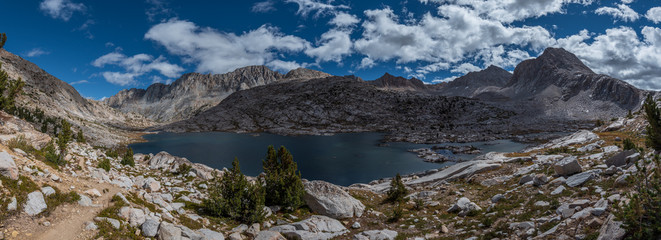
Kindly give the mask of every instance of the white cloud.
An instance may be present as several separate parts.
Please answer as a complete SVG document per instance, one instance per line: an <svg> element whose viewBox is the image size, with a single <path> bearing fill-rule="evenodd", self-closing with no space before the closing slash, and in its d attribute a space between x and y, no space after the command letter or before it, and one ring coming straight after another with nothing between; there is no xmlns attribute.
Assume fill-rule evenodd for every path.
<svg viewBox="0 0 661 240"><path fill-rule="evenodd" d="M622 0L621 2L624 4L629 4L633 2L635 0Z"/></svg>
<svg viewBox="0 0 661 240"><path fill-rule="evenodd" d="M465 74L467 73L481 70L482 69L470 63L463 63L451 70L451 72L456 73L460 73Z"/></svg>
<svg viewBox="0 0 661 240"><path fill-rule="evenodd" d="M141 76L150 72L155 71L167 77L172 78L179 77L184 70L183 68L177 65L167 62L165 58L161 56L155 59L151 55L143 54L138 54L129 57L121 53L113 52L102 56L93 61L91 64L96 67L103 67L107 65L112 65L122 67L127 73L113 72L105 72L101 75L109 82L123 86L137 83L136 82L135 78Z"/></svg>
<svg viewBox="0 0 661 240"><path fill-rule="evenodd" d="M656 24L661 23L661 7L654 7L650 9L649 9L646 14L645 17Z"/></svg>
<svg viewBox="0 0 661 240"><path fill-rule="evenodd" d="M276 28L264 25L257 29L238 35L231 33L223 33L211 28L200 27L189 21L172 19L166 22L155 25L144 35L146 39L152 40L166 48L169 53L183 57L184 62L197 64L197 72L225 73L240 67L251 65L268 65L273 61L278 60L278 53L297 53L307 49L310 43L303 39L295 36L283 34Z"/></svg>
<svg viewBox="0 0 661 240"><path fill-rule="evenodd" d="M137 84L137 81L134 79L139 76L139 74L131 73L109 72L103 72L102 75L106 80L107 81L113 84L119 85L121 86L125 86Z"/></svg>
<svg viewBox="0 0 661 240"><path fill-rule="evenodd" d="M611 15L614 19L615 17L615 21L620 20L624 21L625 22L633 22L639 19L639 14L629 7L628 5L624 4L619 4L618 3L617 8L609 7L601 7L595 10L595 13L599 15Z"/></svg>
<svg viewBox="0 0 661 240"><path fill-rule="evenodd" d="M28 57L37 57L43 55L47 55L51 53L40 48L35 48L24 54Z"/></svg>
<svg viewBox="0 0 661 240"><path fill-rule="evenodd" d="M51 17L55 19L61 19L65 21L69 20L75 12L85 12L86 8L84 4L80 3L74 3L69 0L45 0L40 3L40 9L45 13Z"/></svg>
<svg viewBox="0 0 661 240"><path fill-rule="evenodd" d="M639 37L635 30L629 27L622 27L607 29L605 34L595 35L584 30L577 34L560 39L558 39L557 46L562 47L575 54L591 68L598 73L609 75L626 81L640 88L657 90L661 89L661 29L653 27L646 26L641 30L642 38Z"/></svg>
<svg viewBox="0 0 661 240"><path fill-rule="evenodd" d="M343 27L352 26L360 22L360 20L354 15L349 14L347 13L341 12L336 14L336 15L329 23L338 27Z"/></svg>
<svg viewBox="0 0 661 240"><path fill-rule="evenodd" d="M88 83L90 82L87 80L78 80L80 81L71 82L70 85L74 85Z"/></svg>
<svg viewBox="0 0 661 240"><path fill-rule="evenodd" d="M438 12L443 18L435 17L428 13L424 15L420 21L402 24L390 8L364 11L368 19L364 21L362 25L363 30L362 38L357 40L354 45L355 49L369 58L376 61L385 61L394 60L399 64L421 61L431 63L430 65L419 67L416 71L415 77L422 78L428 73L448 69L450 65L460 62L481 52L503 45L513 46L535 50L541 50L555 42L549 31L539 26L526 26L520 27L506 26L497 21L482 19L477 12L468 8L454 5L441 5ZM521 52L517 52L511 56L505 57L516 59L527 57ZM508 63L512 60L504 59L491 59L495 63Z"/></svg>
<svg viewBox="0 0 661 240"><path fill-rule="evenodd" d="M449 4L468 7L474 10L480 16L484 18L499 21L505 23L510 23L519 20L544 16L549 14L565 12L564 6L568 4L577 4L588 5L592 4L593 0L512 0L420 0L420 2L425 3Z"/></svg>
<svg viewBox="0 0 661 240"><path fill-rule="evenodd" d="M299 68L304 67L304 66L294 61L287 61L277 60L278 59L271 61L266 65L270 68L274 70L280 71L287 72L291 70Z"/></svg>
<svg viewBox="0 0 661 240"><path fill-rule="evenodd" d="M274 1L272 0L266 0L268 1L259 2L255 3L252 8L252 12L260 13L264 13L274 11L277 9L274 6Z"/></svg>
<svg viewBox="0 0 661 240"><path fill-rule="evenodd" d="M345 5L332 5L333 0L329 0L325 3L314 0L285 0L286 3L296 3L298 6L297 14L306 17L312 12L316 12L315 17L329 13L333 13L339 9L349 9L349 7Z"/></svg>
<svg viewBox="0 0 661 240"><path fill-rule="evenodd" d="M307 55L315 58L317 62L334 61L340 63L343 57L352 54L352 49L353 43L350 37L351 30L332 29L322 35L321 38L317 43L319 46L315 48L308 48L305 52Z"/></svg>
<svg viewBox="0 0 661 240"><path fill-rule="evenodd" d="M359 63L358 69L368 69L373 67L377 64L373 60L368 57L366 57L362 59L360 65Z"/></svg>

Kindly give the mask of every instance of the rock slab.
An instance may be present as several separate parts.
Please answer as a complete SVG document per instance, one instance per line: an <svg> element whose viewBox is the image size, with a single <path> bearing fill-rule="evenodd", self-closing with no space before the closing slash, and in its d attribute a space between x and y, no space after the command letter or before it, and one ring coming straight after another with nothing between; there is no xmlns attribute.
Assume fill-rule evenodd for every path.
<svg viewBox="0 0 661 240"><path fill-rule="evenodd" d="M304 196L304 200L309 207L315 212L332 218L339 219L358 217L362 216L365 206L358 200L354 198L338 186L322 181L312 181L304 183L306 193Z"/></svg>

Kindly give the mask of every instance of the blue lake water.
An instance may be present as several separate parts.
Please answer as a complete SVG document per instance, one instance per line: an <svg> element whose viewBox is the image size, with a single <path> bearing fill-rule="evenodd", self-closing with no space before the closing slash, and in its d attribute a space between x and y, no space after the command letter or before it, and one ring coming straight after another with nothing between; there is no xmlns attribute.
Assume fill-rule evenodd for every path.
<svg viewBox="0 0 661 240"><path fill-rule="evenodd" d="M393 176L397 173L406 174L439 168L453 163L440 164L424 162L413 153L407 151L411 149L434 146L432 145L408 143L382 143L383 133L352 133L338 134L331 136L284 136L264 133L256 134L246 134L215 132L204 132L202 133L164 133L152 134L144 136L147 142L137 143L130 145L136 153L153 154L164 151L176 156L185 157L193 162L202 163L211 167L221 169L225 167L229 168L234 158L238 157L242 172L250 176L255 176L262 172L262 164L268 145L274 145L276 148L283 145L292 153L303 178L311 180L324 180L335 184L347 186L356 183L367 183L373 180ZM496 151L520 151L525 145L507 140L498 140L489 142L480 142L451 145L472 145L480 148L483 152ZM456 155L463 159L471 159L476 155Z"/></svg>

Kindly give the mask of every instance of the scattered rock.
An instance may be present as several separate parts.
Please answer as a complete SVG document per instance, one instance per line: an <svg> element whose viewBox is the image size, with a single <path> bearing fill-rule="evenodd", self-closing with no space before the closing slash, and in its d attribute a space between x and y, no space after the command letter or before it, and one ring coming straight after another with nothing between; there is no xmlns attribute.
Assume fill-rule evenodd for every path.
<svg viewBox="0 0 661 240"><path fill-rule="evenodd" d="M91 222L86 222L85 226L85 230L88 231L93 231L98 229L98 227L95 223L90 221Z"/></svg>
<svg viewBox="0 0 661 240"><path fill-rule="evenodd" d="M355 222L352 224L352 228L354 229L358 229L361 228L361 224L359 222Z"/></svg>
<svg viewBox="0 0 661 240"><path fill-rule="evenodd" d="M625 230L621 228L622 222L618 221L615 221L615 216L611 213L607 218L605 224L603 224L599 231L599 236L596 240L619 240L623 238L625 234Z"/></svg>
<svg viewBox="0 0 661 240"><path fill-rule="evenodd" d="M80 201L79 199L78 204L84 207L90 207L94 206L92 200L88 197L84 195L80 195Z"/></svg>
<svg viewBox="0 0 661 240"><path fill-rule="evenodd" d="M279 232L288 238L291 238L305 240L321 240L330 239L344 234L349 231L337 220L324 216L314 215L309 218L299 222L283 225L275 226L269 230Z"/></svg>
<svg viewBox="0 0 661 240"><path fill-rule="evenodd" d="M242 240L244 239L240 232L235 232L230 234L229 233L228 239L231 240Z"/></svg>
<svg viewBox="0 0 661 240"><path fill-rule="evenodd" d="M155 192L159 190L160 190L161 187L160 182L151 177L145 179L142 187L150 192Z"/></svg>
<svg viewBox="0 0 661 240"><path fill-rule="evenodd" d="M13 157L3 150L1 153L0 151L0 174L13 180L18 180L19 175L17 166L16 165L13 159Z"/></svg>
<svg viewBox="0 0 661 240"><path fill-rule="evenodd" d="M254 240L286 240L279 232L273 231L261 231L257 233L257 235Z"/></svg>
<svg viewBox="0 0 661 240"><path fill-rule="evenodd" d="M197 231L202 235L202 239L200 240L224 240L224 235L221 233L207 229L201 229Z"/></svg>
<svg viewBox="0 0 661 240"><path fill-rule="evenodd" d="M111 224L112 227L117 230L120 228L121 224L118 220L112 218L102 217L95 217L94 220L99 222L104 221L105 221Z"/></svg>
<svg viewBox="0 0 661 240"><path fill-rule="evenodd" d="M99 190L98 190L94 188L92 189L88 189L90 190L85 191L86 194L92 197L101 197L102 195Z"/></svg>
<svg viewBox="0 0 661 240"><path fill-rule="evenodd" d="M158 235L157 239L160 240L177 240L181 239L182 232L181 229L174 225L170 223L166 222L162 222L158 230Z"/></svg>
<svg viewBox="0 0 661 240"><path fill-rule="evenodd" d="M360 233L355 235L353 239L356 240L393 240L397 237L398 233L395 231L384 229L382 230L374 230L364 231Z"/></svg>
<svg viewBox="0 0 661 240"><path fill-rule="evenodd" d="M462 197L451 207L446 211L451 212L458 212L458 215L462 217L473 211L481 211L482 209L476 204L472 202L467 198L466 197Z"/></svg>
<svg viewBox="0 0 661 240"><path fill-rule="evenodd" d="M498 194L494 195L491 199L492 204L493 203L497 203L499 201L503 198L504 198L504 195L502 194Z"/></svg>
<svg viewBox="0 0 661 240"><path fill-rule="evenodd" d="M26 213L30 216L33 216L38 214L45 210L47 207L43 194L39 191L36 191L29 194L28 193L28 198L23 208Z"/></svg>
<svg viewBox="0 0 661 240"><path fill-rule="evenodd" d="M312 181L304 183L306 193L304 197L305 202L314 212L337 219L349 218L362 216L365 206L358 200L354 198L339 187L330 183L322 181Z"/></svg>
<svg viewBox="0 0 661 240"><path fill-rule="evenodd" d="M565 189L566 188L562 185L559 186L549 194L554 195L561 194Z"/></svg>
<svg viewBox="0 0 661 240"><path fill-rule="evenodd" d="M601 171L602 170L593 170L589 171L575 174L567 178L566 184L570 187L574 187L579 186L588 181L598 176Z"/></svg>
<svg viewBox="0 0 661 240"><path fill-rule="evenodd" d="M152 219L146 219L146 221L141 225L142 235L146 237L155 237L158 232L159 227L160 223L156 220Z"/></svg>
<svg viewBox="0 0 661 240"><path fill-rule="evenodd" d="M614 166L618 167L626 165L630 163L629 161L634 162L632 161L636 161L639 157L641 155L634 150L625 150L613 156L605 161L605 163L609 166Z"/></svg>
<svg viewBox="0 0 661 240"><path fill-rule="evenodd" d="M48 186L47 187L43 187L42 186L41 191L45 196L49 196L56 193L55 189L51 188L53 187Z"/></svg>
<svg viewBox="0 0 661 240"><path fill-rule="evenodd" d="M533 181L533 175L524 175L524 176L520 178L519 183L519 184L523 184Z"/></svg>
<svg viewBox="0 0 661 240"><path fill-rule="evenodd" d="M7 206L7 211L13 211L17 210L17 201L16 197L11 197L10 202Z"/></svg>
<svg viewBox="0 0 661 240"><path fill-rule="evenodd" d="M578 162L576 157L575 156L571 156L561 160L554 164L554 169L557 175L566 176L581 172L582 171L582 167L581 166Z"/></svg>
<svg viewBox="0 0 661 240"><path fill-rule="evenodd" d="M547 183L548 183L549 180L547 176L543 174L538 174L534 176L533 181L533 186L541 186Z"/></svg>

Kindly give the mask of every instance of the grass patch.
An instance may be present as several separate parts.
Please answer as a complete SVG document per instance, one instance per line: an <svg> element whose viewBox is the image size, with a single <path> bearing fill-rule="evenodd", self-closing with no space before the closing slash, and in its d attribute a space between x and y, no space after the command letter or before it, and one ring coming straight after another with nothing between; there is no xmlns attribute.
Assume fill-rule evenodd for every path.
<svg viewBox="0 0 661 240"><path fill-rule="evenodd" d="M127 200L134 203L138 205L147 207L151 212L158 212L157 209L156 205L153 204L145 201L137 196L136 193L131 193L126 195Z"/></svg>
<svg viewBox="0 0 661 240"><path fill-rule="evenodd" d="M81 198L79 194L74 191L71 191L67 193L63 193L58 189L54 187L52 188L55 189L55 193L49 196L46 196L45 199L47 205L47 209L42 213L47 216L51 214L57 207L65 203L76 203Z"/></svg>
<svg viewBox="0 0 661 240"><path fill-rule="evenodd" d="M181 224L193 230L197 230L202 228L204 227L203 224L198 221L192 219L184 215L181 215L179 219Z"/></svg>

